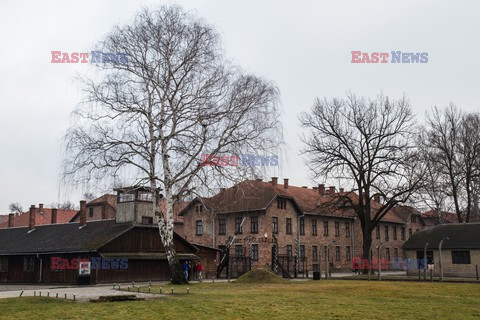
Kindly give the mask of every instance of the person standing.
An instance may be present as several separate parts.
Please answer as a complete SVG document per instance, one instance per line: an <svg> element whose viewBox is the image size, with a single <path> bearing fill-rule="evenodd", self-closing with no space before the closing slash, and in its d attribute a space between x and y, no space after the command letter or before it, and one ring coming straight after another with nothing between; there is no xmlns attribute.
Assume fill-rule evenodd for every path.
<svg viewBox="0 0 480 320"><path fill-rule="evenodd" d="M199 262L201 261L197 261L196 268L196 277L199 282L203 281L202 280L202 275L203 267L201 263Z"/></svg>
<svg viewBox="0 0 480 320"><path fill-rule="evenodd" d="M185 281L188 282L189 280L189 269L190 269L188 264L187 261L184 261L182 265L182 269L184 274Z"/></svg>

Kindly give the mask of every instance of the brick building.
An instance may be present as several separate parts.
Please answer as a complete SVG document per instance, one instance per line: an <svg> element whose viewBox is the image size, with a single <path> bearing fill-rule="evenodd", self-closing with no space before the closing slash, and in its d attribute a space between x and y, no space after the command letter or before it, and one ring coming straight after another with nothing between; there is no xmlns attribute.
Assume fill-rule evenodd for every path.
<svg viewBox="0 0 480 320"><path fill-rule="evenodd" d="M178 214L184 217L184 237L191 242L222 249L229 248L228 253L230 260L229 272L233 276L242 273L249 267L271 267L275 256L280 270L292 276L297 270L301 276L313 271L329 269L333 271L350 270L352 257L362 255L362 236L360 224L353 211L341 209L337 206L324 206L340 194L351 196L356 196L341 189L337 192L334 186L327 189L322 185L313 188L290 186L285 178L282 185L274 176L270 182L264 182L260 179L245 181L227 189L210 198L196 198ZM381 258L398 257L403 256L402 245L411 234L426 227L419 212L409 207L399 207L387 214L373 233L372 258L377 256L376 246L381 243ZM374 209L381 205L378 198L371 204ZM298 269L295 265L298 254Z"/></svg>
<svg viewBox="0 0 480 320"><path fill-rule="evenodd" d="M30 222L30 217L33 213L36 226L37 225L43 225L61 223L67 223L71 221L77 214L79 210L70 210L51 208L46 208L43 204L39 204L39 206L32 205L28 211L19 215L16 215L12 213L8 215L8 220L0 224L0 228L23 227L28 227Z"/></svg>

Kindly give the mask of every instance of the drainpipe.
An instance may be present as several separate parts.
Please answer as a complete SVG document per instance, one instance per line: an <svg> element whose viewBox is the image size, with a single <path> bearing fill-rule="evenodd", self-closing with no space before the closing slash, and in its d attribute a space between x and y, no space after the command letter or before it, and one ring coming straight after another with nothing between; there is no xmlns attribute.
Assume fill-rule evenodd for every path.
<svg viewBox="0 0 480 320"><path fill-rule="evenodd" d="M298 277L299 270L300 256L301 251L300 250L301 245L300 232L300 218L304 217L306 215L303 213L297 217L297 235L298 241L297 254L296 273ZM305 269L304 272L305 273ZM303 275L305 276L305 274Z"/></svg>
<svg viewBox="0 0 480 320"><path fill-rule="evenodd" d="M351 231L350 229L351 237L351 244L352 248L351 253L352 251L351 256L350 258L355 257L355 237L354 226L355 220L353 220L353 223L351 220Z"/></svg>

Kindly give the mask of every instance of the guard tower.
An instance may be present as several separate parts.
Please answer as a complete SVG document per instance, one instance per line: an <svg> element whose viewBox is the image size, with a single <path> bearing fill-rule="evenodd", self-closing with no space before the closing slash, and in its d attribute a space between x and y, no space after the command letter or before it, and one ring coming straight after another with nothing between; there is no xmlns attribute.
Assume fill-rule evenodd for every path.
<svg viewBox="0 0 480 320"><path fill-rule="evenodd" d="M127 187L125 188L117 188L113 190L117 192L117 205L116 222L118 223L133 222L139 224L152 225L158 223L158 219L155 215L153 194L150 187Z"/></svg>

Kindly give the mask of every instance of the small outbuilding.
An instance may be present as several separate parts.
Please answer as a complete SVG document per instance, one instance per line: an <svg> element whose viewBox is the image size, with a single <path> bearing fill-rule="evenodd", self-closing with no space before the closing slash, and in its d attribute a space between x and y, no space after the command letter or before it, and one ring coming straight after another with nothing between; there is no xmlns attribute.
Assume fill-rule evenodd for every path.
<svg viewBox="0 0 480 320"><path fill-rule="evenodd" d="M407 275L417 275L420 269L424 269L420 260L424 258L425 247L426 248L427 260L427 268L433 269L433 276L440 276L440 266L442 266L444 276L451 277L477 277L478 269L480 265L480 223L458 223L456 224L449 224L439 225L431 229L415 233L406 241L403 247L406 253L406 258L410 261L417 261L416 268L409 267L407 270Z"/></svg>

